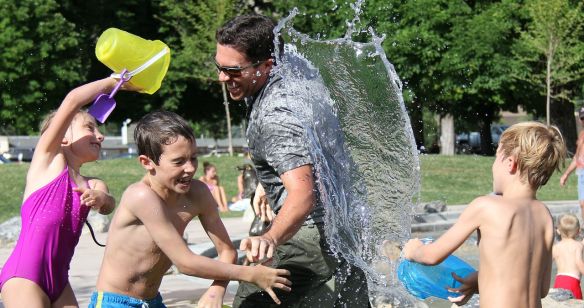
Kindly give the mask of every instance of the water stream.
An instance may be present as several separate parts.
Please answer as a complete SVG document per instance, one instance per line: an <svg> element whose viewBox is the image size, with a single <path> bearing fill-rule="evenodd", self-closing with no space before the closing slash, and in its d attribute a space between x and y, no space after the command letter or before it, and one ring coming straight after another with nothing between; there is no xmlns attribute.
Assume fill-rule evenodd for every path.
<svg viewBox="0 0 584 308"><path fill-rule="evenodd" d="M403 103L401 82L393 66L388 60L381 46L383 39L369 29L371 40L368 44L351 41L351 29L344 38L332 40L316 40L295 30L292 21L297 12L293 11L287 18L282 19L275 31L283 37L286 43L284 56L277 58L279 64L276 69L287 79L287 89L293 98L296 91L301 91L306 100L289 104L299 116L309 136L311 153L317 178L318 191L326 209L326 234L334 252L360 268L366 273L370 298L373 305L378 307L387 304L402 307L414 306L416 302L401 286L395 276L395 265L384 254L383 242L387 241L396 245L410 238L411 210L419 191L419 162L409 119Z"/></svg>

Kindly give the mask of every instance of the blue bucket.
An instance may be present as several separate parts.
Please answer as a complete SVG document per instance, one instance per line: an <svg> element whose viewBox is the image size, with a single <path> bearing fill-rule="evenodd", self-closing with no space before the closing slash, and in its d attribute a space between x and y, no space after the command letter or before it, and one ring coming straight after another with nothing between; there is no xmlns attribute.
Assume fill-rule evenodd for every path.
<svg viewBox="0 0 584 308"><path fill-rule="evenodd" d="M454 255L450 255L441 263L433 266L425 265L404 259L398 264L397 274L398 278L409 292L416 297L423 300L429 297L435 297L447 300L450 297L456 297L462 295L457 293L449 292L446 288L457 288L461 286L461 283L455 280L452 276L452 272L463 278L476 271L473 267Z"/></svg>

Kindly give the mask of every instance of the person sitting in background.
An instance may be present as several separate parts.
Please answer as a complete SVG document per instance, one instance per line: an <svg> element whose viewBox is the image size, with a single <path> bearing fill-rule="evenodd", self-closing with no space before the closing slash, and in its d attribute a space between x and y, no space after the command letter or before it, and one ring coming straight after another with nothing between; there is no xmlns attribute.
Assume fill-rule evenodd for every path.
<svg viewBox="0 0 584 308"><path fill-rule="evenodd" d="M234 199L238 197L238 200L234 201L228 208L232 211L245 211L250 205L254 194L258 184L255 168L250 164L245 164L236 168L240 171L240 173L237 178L237 181L239 193Z"/></svg>
<svg viewBox="0 0 584 308"><path fill-rule="evenodd" d="M238 191L237 195L233 196L231 200L232 203L236 203L243 199L243 190L244 185L243 180L243 170L241 166L238 166L237 168L240 172L240 173L237 177L237 185Z"/></svg>
<svg viewBox="0 0 584 308"><path fill-rule="evenodd" d="M552 255L557 267L557 274L555 279L554 288L559 288L571 291L575 299L582 299L580 280L581 274L584 274L583 250L584 246L582 242L575 240L580 231L580 225L577 217L572 214L564 214L558 220L558 225L556 231L562 240L553 246Z"/></svg>
<svg viewBox="0 0 584 308"><path fill-rule="evenodd" d="M198 179L206 184L210 191L218 206L218 208L221 212L225 212L229 211L227 204L226 197L224 189L220 184L215 165L208 162L203 163L204 174Z"/></svg>

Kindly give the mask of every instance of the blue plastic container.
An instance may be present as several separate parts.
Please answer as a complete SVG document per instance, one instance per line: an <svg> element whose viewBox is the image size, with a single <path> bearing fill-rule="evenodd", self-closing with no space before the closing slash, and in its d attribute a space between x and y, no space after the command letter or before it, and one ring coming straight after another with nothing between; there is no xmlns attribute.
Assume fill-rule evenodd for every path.
<svg viewBox="0 0 584 308"><path fill-rule="evenodd" d="M432 266L425 265L404 259L399 263L397 271L398 278L409 292L416 297L423 300L429 297L435 297L443 299L460 296L460 294L449 292L446 288L457 288L462 285L452 277L452 272L463 278L476 271L473 267L454 255L451 255L438 265Z"/></svg>

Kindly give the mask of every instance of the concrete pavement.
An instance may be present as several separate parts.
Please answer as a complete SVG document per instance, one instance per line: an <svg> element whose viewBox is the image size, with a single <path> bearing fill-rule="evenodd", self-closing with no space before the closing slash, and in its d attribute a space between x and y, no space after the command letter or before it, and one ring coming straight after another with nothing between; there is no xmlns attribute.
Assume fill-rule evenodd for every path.
<svg viewBox="0 0 584 308"><path fill-rule="evenodd" d="M70 282L81 307L87 307L91 294L94 290L103 254L104 248L97 246L93 241L89 232L85 229L81 237L71 264L70 275ZM169 307L196 307L196 301L206 290L210 284L210 280L191 277L180 274L168 274L163 279L160 289L165 304ZM427 226L426 232L445 230L445 222L452 223L465 206L448 206L448 212L439 213L443 218L432 221L429 217L424 217L424 222L413 223L412 229L422 233L420 225ZM187 240L193 250L204 249L205 245L209 240L198 220L193 220L187 227L185 231ZM240 239L246 236L250 226L249 219L237 218L224 218L223 222L232 240ZM561 213L568 212L579 214L578 201L563 201L561 202L546 202L554 216ZM224 304L231 304L238 285L238 282L231 282L224 299ZM0 248L0 264L4 264L6 260L12 251L10 247ZM107 233L97 233L96 238L101 243L106 243ZM0 308L4 307L0 301Z"/></svg>
<svg viewBox="0 0 584 308"><path fill-rule="evenodd" d="M103 255L104 249L96 245L86 227L81 237L71 264L70 272L70 281L79 303L80 307L87 307L92 293L94 291ZM160 289L165 304L169 307L196 307L196 301L207 289L212 282L209 280L191 277L180 274L168 274L163 279ZM231 239L243 238L247 234L250 224L241 218L224 218L223 221ZM185 232L189 245L201 244L210 241L198 220L193 220L187 227ZM231 304L238 285L238 282L231 282L224 298L224 304ZM0 248L0 264L4 264L12 251L10 248ZM106 243L107 233L96 233L97 240L101 243ZM4 307L0 302L0 308Z"/></svg>

